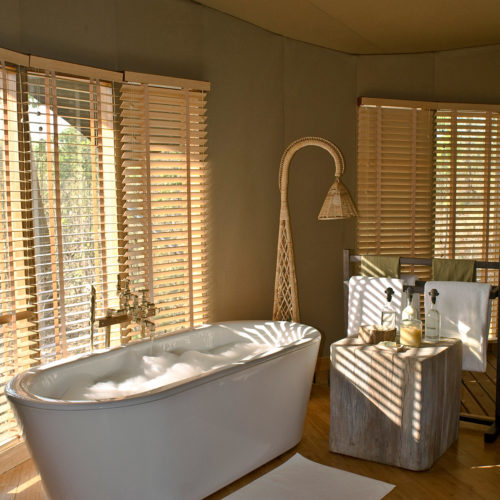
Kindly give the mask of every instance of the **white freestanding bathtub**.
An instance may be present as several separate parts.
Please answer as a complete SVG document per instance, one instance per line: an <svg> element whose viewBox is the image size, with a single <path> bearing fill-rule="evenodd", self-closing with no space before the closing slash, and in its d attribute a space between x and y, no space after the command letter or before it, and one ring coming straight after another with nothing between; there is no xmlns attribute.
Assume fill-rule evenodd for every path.
<svg viewBox="0 0 500 500"><path fill-rule="evenodd" d="M257 321L220 323L169 336L35 368L17 376L7 386L6 393L14 408L32 455L39 469L47 492L53 500L138 500L201 499L291 448L300 442L320 340L319 331L298 323ZM138 375L144 361L169 359L181 354L175 369L185 368L185 358L220 359L228 355L229 364L217 363L210 370L204 365L201 373L194 375L192 368L187 368L188 378L157 386L163 375L151 382ZM237 345L243 359L230 358ZM130 387L136 379L141 392L134 394ZM100 389L103 383L106 389L103 393L88 391L89 386ZM107 393L108 385L117 390L116 395Z"/></svg>

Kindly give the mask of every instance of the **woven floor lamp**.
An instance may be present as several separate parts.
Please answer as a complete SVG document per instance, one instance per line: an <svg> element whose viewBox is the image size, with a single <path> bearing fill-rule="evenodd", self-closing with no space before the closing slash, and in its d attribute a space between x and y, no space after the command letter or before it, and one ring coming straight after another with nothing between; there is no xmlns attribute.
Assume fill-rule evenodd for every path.
<svg viewBox="0 0 500 500"><path fill-rule="evenodd" d="M294 259L288 201L288 181L289 165L294 154L300 149L307 146L317 146L326 150L333 157L335 168L335 180L328 192L318 217L319 220L342 219L357 216L357 211L349 193L340 180L342 174L344 170L344 160L342 154L337 146L325 139L317 137L305 137L295 141L288 146L281 159L279 175L279 186L281 197L277 260L275 283L273 313L273 320L300 321L297 286Z"/></svg>

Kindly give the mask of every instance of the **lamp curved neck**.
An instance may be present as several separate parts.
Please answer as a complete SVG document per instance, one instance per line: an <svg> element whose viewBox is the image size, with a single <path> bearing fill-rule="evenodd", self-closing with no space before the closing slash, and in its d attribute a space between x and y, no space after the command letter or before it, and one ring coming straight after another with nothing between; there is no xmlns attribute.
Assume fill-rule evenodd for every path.
<svg viewBox="0 0 500 500"><path fill-rule="evenodd" d="M337 146L328 140L318 137L304 137L291 143L284 152L281 159L279 175L279 187L281 194L282 201L286 201L287 196L289 169L290 163L292 158L297 151L307 146L317 146L327 151L332 157L334 161L336 178L340 178L344 170L344 164L345 166L343 155Z"/></svg>

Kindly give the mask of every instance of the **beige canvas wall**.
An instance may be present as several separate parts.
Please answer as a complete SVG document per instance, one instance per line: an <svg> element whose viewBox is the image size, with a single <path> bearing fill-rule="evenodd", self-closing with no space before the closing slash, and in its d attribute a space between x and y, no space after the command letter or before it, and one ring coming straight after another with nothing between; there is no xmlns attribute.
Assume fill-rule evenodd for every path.
<svg viewBox="0 0 500 500"><path fill-rule="evenodd" d="M322 136L338 144L346 159L345 183L355 195L356 97L360 95L422 99L433 98L498 102L500 89L496 84L500 72L498 47L432 54L405 56L352 56L288 40L186 0L53 0L47 3L36 0L11 0L2 7L1 47L37 55L116 70L129 70L205 80L212 82L208 111L212 209L210 229L213 320L271 318L279 209L277 180L280 157L286 146L295 139L308 135ZM316 147L298 151L291 164L289 194L302 320L320 329L324 335L322 354L327 355L329 343L343 336L343 305L341 275L341 253L343 248L354 246L355 220L317 222L317 214L327 190L333 179L333 167L328 154Z"/></svg>
<svg viewBox="0 0 500 500"><path fill-rule="evenodd" d="M433 53L407 55L358 56L357 91L359 96L430 100L478 103L500 103L500 88L497 84L500 73L500 45Z"/></svg>

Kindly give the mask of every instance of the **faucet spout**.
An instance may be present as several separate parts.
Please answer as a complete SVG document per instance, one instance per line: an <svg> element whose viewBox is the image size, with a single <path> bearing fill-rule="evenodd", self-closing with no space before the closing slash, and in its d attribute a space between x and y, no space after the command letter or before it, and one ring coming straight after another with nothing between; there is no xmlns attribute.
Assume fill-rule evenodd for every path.
<svg viewBox="0 0 500 500"><path fill-rule="evenodd" d="M142 339L146 336L146 327L149 331L151 340L155 337L155 326L154 322L148 319L156 314L156 308L154 302L150 302L147 298L147 290L141 290L142 294L141 302L138 295L130 291L129 282L126 278L121 280L119 276L117 286L117 291L119 298L120 308L117 310L108 308L106 316L96 319L94 310L94 318L92 324L97 321L97 328L106 327L105 343L105 347L110 347L110 343L111 325L134 322L140 326ZM91 330L92 339L93 344L93 330Z"/></svg>

